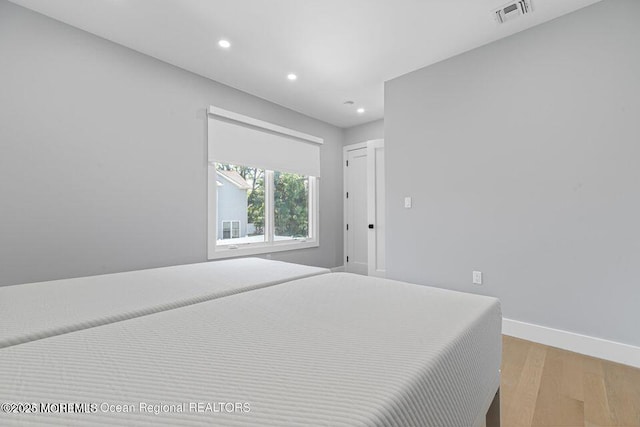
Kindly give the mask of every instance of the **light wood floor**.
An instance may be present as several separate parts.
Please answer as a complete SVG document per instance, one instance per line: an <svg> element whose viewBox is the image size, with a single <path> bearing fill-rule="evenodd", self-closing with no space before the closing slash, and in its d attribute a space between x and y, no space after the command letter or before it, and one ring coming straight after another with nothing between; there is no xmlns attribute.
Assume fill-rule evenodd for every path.
<svg viewBox="0 0 640 427"><path fill-rule="evenodd" d="M626 366L506 336L503 339L503 354L501 394L502 427L536 426L640 426L640 370Z"/></svg>

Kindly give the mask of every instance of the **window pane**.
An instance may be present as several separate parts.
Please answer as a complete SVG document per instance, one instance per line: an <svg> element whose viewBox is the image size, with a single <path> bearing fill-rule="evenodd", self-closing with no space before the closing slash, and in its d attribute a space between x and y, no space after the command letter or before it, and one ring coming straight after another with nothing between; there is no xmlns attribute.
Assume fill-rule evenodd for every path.
<svg viewBox="0 0 640 427"><path fill-rule="evenodd" d="M305 238L309 237L309 181L308 177L292 173L274 172L274 217L275 233L274 240L282 240L294 238Z"/></svg>
<svg viewBox="0 0 640 427"><path fill-rule="evenodd" d="M218 236L217 244L222 245L264 242L265 238L265 175L264 170L260 169L229 164L216 163L216 200Z"/></svg>

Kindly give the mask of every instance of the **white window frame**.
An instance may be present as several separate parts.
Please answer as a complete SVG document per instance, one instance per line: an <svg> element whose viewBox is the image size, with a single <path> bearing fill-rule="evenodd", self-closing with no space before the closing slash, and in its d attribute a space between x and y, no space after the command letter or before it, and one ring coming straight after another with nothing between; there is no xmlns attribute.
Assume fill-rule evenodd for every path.
<svg viewBox="0 0 640 427"><path fill-rule="evenodd" d="M215 163L209 161L208 166L208 259L216 259L255 255L317 247L319 247L319 177L309 176L309 238L303 238L279 241L274 241L274 198L273 171L265 170L265 242L253 243L217 245L217 192ZM211 105L208 110L208 114L229 119L255 127L263 128L267 131L279 133L317 144L323 144L323 139L246 116L231 112Z"/></svg>
<svg viewBox="0 0 640 427"><path fill-rule="evenodd" d="M211 185L211 181L215 183L216 172L215 164L209 164L209 236L208 259L216 259L263 254L277 252L319 247L319 178L309 176L309 195L308 199L309 207L309 238L293 238L288 240L274 241L275 228L274 219L275 215L274 209L274 171L265 170L265 241L254 243L233 243L217 244L217 211L216 207L217 193L217 185ZM233 239L223 239L227 242Z"/></svg>

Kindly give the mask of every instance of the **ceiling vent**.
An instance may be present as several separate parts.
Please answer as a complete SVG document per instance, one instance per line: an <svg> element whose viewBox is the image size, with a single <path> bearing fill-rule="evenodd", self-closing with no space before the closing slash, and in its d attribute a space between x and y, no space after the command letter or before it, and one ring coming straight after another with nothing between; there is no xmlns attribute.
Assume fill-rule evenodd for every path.
<svg viewBox="0 0 640 427"><path fill-rule="evenodd" d="M494 12L495 17L498 23L503 23L514 19L522 15L528 14L533 11L531 3L531 0L518 0L507 4L496 10Z"/></svg>

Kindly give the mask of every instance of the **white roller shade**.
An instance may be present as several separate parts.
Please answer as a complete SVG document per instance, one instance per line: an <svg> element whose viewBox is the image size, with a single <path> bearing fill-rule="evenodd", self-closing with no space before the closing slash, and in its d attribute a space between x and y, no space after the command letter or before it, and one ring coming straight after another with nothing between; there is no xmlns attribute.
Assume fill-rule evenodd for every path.
<svg viewBox="0 0 640 427"><path fill-rule="evenodd" d="M316 137L214 107L209 108L208 130L209 138L208 142L209 161L256 167L270 170L296 173L302 175L320 177L320 155L319 148L323 140Z"/></svg>

